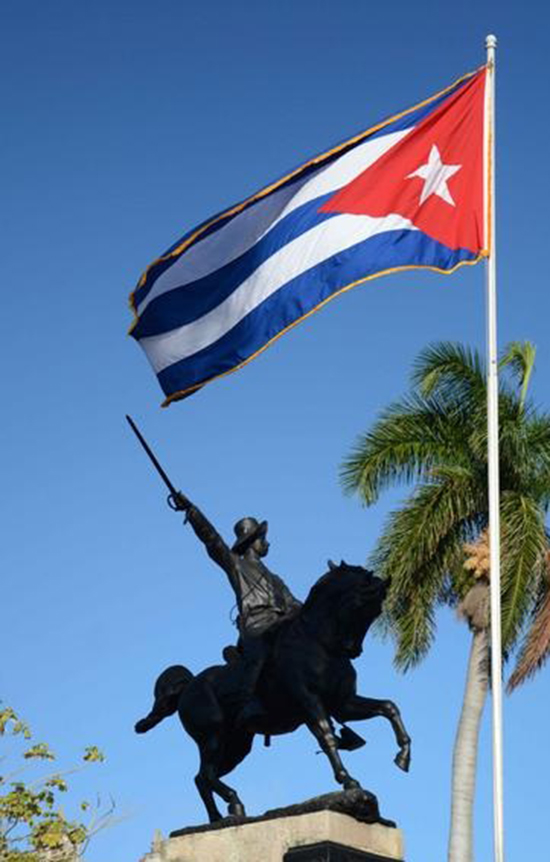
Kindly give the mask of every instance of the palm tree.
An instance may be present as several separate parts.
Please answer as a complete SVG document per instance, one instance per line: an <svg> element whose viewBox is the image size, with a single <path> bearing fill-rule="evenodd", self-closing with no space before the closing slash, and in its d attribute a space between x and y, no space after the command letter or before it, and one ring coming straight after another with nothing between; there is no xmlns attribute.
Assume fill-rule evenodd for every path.
<svg viewBox="0 0 550 862"><path fill-rule="evenodd" d="M404 672L424 658L436 636L436 610L443 603L457 608L473 634L462 714L458 726L453 759L451 822L448 859L452 862L472 862L473 809L478 731L489 685L489 566L487 544L488 521L486 376L483 362L477 352L456 344L440 343L425 349L414 363L412 393L388 407L373 427L361 438L341 469L345 490L357 494L367 507L375 503L383 490L397 483L415 483L413 492L401 508L391 513L372 557L379 575L392 577L384 622L396 641L395 664ZM537 411L526 397L534 360L534 347L528 343L512 343L503 355L499 402L501 507L502 629L504 658L519 643L531 619L533 624L520 652L519 674L529 675L550 650L550 600L548 596L548 538L544 518L550 502L550 416Z"/></svg>

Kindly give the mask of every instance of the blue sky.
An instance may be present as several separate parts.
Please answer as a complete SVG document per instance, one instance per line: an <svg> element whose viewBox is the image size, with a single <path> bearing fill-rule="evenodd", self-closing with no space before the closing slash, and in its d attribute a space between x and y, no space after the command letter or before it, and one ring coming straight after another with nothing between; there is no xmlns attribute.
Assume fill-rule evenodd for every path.
<svg viewBox="0 0 550 862"><path fill-rule="evenodd" d="M131 319L126 299L142 269L187 229L345 137L424 98L483 62L485 33L499 36L497 154L500 342L528 338L538 346L533 392L540 407L550 406L549 304L545 262L548 188L544 146L550 135L544 55L550 15L545 3L372 4L358 0L192 2L16 2L6 8L0 82L2 105L3 433L2 694L69 763L84 745L95 742L106 751L108 763L76 781L76 790L113 795L124 821L97 837L89 852L89 862L129 862L146 852L153 834L204 820L195 787L196 749L172 719L145 738L133 735L133 722L148 710L154 678L168 664L181 662L196 670L218 661L221 648L236 637L228 615L233 599L224 579L164 502L164 491L126 427L124 413L133 413L178 485L196 501L229 539L234 521L248 513L270 520L271 565L302 598L332 556L362 563L371 551L386 515L405 495L397 488L369 512L341 494L337 467L359 434L388 402L404 392L412 359L430 340L455 340L484 347L483 267L465 268L450 278L418 272L380 279L346 294L286 336L248 367L180 404L160 410L162 394L140 350L125 333ZM391 644L370 639L357 666L361 693L396 699L414 738L412 773L406 776L393 767L394 745L389 728L380 720L358 727L369 745L346 758L351 771L379 796L383 812L404 830L408 862L445 858L451 752L463 687L469 635L449 612L441 612L437 645L422 666L404 677L393 671ZM545 842L548 690L546 672L505 702L505 812L507 859L517 861L539 853ZM331 771L305 730L256 751L231 777L253 814L332 789ZM476 841L477 858L490 859L492 843L489 713L481 736Z"/></svg>

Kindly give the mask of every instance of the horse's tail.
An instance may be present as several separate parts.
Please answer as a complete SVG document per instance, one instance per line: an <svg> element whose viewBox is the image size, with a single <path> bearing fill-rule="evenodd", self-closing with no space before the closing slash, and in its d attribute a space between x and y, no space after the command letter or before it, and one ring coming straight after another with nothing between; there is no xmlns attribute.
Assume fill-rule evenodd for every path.
<svg viewBox="0 0 550 862"><path fill-rule="evenodd" d="M168 668L161 673L154 686L154 704L148 715L136 723L135 728L136 733L144 733L153 728L165 718L177 712L179 697L194 677L188 669L180 665L176 665Z"/></svg>

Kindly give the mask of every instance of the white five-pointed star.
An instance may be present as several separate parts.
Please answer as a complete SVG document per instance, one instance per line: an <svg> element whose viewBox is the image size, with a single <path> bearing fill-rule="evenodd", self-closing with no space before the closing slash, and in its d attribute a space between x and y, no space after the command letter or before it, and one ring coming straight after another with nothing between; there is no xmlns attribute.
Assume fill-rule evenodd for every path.
<svg viewBox="0 0 550 862"><path fill-rule="evenodd" d="M447 182L451 177L461 169L462 165L447 165L442 163L438 147L434 144L431 149L428 162L422 165L415 171L407 176L406 178L418 177L424 180L424 184L420 198L420 206L430 195L435 194L454 207L455 203L448 188Z"/></svg>

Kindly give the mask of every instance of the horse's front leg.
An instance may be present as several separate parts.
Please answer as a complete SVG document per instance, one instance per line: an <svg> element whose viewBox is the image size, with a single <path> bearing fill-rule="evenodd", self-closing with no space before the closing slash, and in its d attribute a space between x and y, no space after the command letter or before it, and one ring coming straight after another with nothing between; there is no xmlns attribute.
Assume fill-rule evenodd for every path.
<svg viewBox="0 0 550 862"><path fill-rule="evenodd" d="M394 761L398 767L405 771L409 771L411 755L411 739L407 732L396 704L389 700L382 700L353 695L342 706L335 714L335 718L340 722L365 720L379 716L385 717L391 724L399 749Z"/></svg>
<svg viewBox="0 0 550 862"><path fill-rule="evenodd" d="M326 755L333 770L335 781L347 790L360 788L359 782L350 776L341 759L338 750L338 744L332 724L320 700L312 694L308 694L306 704L307 726L316 738L322 750ZM304 700L302 691L302 701Z"/></svg>

